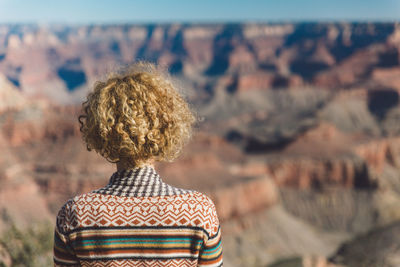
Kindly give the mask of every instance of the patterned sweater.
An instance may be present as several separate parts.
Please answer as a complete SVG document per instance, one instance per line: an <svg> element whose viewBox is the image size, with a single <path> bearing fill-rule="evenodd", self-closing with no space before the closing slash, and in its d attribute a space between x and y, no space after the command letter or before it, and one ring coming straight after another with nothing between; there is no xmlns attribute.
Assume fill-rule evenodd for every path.
<svg viewBox="0 0 400 267"><path fill-rule="evenodd" d="M119 171L113 174L108 185L103 188L76 197L68 201L61 209L58 214L54 240L54 266L222 266L222 251L220 227L214 204L208 197L201 193L173 187L163 182L152 167L148 166L131 170Z"/></svg>

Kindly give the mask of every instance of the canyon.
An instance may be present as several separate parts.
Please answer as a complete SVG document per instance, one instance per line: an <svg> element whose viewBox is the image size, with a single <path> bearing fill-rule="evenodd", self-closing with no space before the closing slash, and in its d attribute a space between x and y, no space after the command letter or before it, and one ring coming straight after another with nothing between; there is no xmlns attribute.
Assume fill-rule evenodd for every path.
<svg viewBox="0 0 400 267"><path fill-rule="evenodd" d="M58 210L65 201L73 196L105 185L115 168L94 152L88 152L81 138L77 118L81 112L81 104L95 81L105 79L107 74L138 60L157 62L171 73L171 78L196 112L199 119L193 139L174 163L158 163L156 168L165 181L175 186L203 191L213 199L222 225L225 266L397 266L400 251L396 243L400 218L400 26L396 23L251 23L241 24L81 25L0 25L0 147L3 152L0 158L0 232L6 233L13 224L19 229L26 229L35 224L53 223ZM0 241L0 263L10 266L13 260L10 251ZM382 248L367 246L365 240L381 240ZM363 258L358 251L364 249L376 257ZM385 253L388 248L393 248L387 258ZM51 251L42 256L49 260Z"/></svg>

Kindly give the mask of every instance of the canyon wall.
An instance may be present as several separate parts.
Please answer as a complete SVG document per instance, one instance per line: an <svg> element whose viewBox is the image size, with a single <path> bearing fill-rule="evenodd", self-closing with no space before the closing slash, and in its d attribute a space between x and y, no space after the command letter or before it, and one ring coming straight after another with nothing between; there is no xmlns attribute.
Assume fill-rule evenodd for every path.
<svg viewBox="0 0 400 267"><path fill-rule="evenodd" d="M400 202L400 78L400 26L396 23L303 23L291 24L198 24L49 26L29 25L0 25L0 148L0 232L6 232L12 224L24 230L32 222L54 221L57 210L70 197L105 185L115 168L94 152L88 152L81 138L77 117L81 112L81 104L96 79L105 79L107 73L138 60L149 60L169 69L174 81L191 104L200 119L193 139L175 163L159 163L156 167L165 181L176 186L203 191L214 200L222 225L227 266L266 266L278 260L300 263L304 266L331 266L356 262L359 256L352 249L362 246L363 236L388 235L397 231ZM10 262L9 254L0 246L0 264L3 256Z"/></svg>

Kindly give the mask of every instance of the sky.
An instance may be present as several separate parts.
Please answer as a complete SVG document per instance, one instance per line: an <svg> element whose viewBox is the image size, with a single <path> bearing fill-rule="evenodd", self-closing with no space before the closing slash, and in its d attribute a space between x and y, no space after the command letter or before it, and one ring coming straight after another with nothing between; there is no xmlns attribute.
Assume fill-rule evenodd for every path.
<svg viewBox="0 0 400 267"><path fill-rule="evenodd" d="M400 0L66 0L0 0L0 23L61 23L80 24L97 23L102 24L125 23L142 23L183 22L271 22L290 21L400 21Z"/></svg>

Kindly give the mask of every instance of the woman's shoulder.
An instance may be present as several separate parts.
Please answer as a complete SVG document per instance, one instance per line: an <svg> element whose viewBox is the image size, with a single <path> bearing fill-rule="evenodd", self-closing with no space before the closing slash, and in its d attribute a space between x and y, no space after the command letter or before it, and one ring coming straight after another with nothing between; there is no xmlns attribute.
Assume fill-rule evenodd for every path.
<svg viewBox="0 0 400 267"><path fill-rule="evenodd" d="M147 197L124 197L106 194L101 194L94 191L74 196L74 197L67 200L61 208L60 211L65 211L70 210L78 206L95 204L96 205L107 202L111 201L120 203L127 202L134 202L138 203L147 201L154 202L154 199L157 199L158 201L177 202L178 204L183 203L200 205L206 208L215 208L213 200L206 194L198 191L192 190L186 190L182 189L180 194L164 195L153 196Z"/></svg>
<svg viewBox="0 0 400 267"><path fill-rule="evenodd" d="M191 208L196 211L198 211L198 216L203 220L203 226L209 235L210 236L214 236L219 230L220 224L217 213L216 207L212 199L204 193L196 191L192 191L186 195L182 195L182 197L187 198L187 204L191 204Z"/></svg>
<svg viewBox="0 0 400 267"><path fill-rule="evenodd" d="M190 191L188 194L189 198L194 199L203 205L207 207L215 207L213 200L206 194L198 191Z"/></svg>

